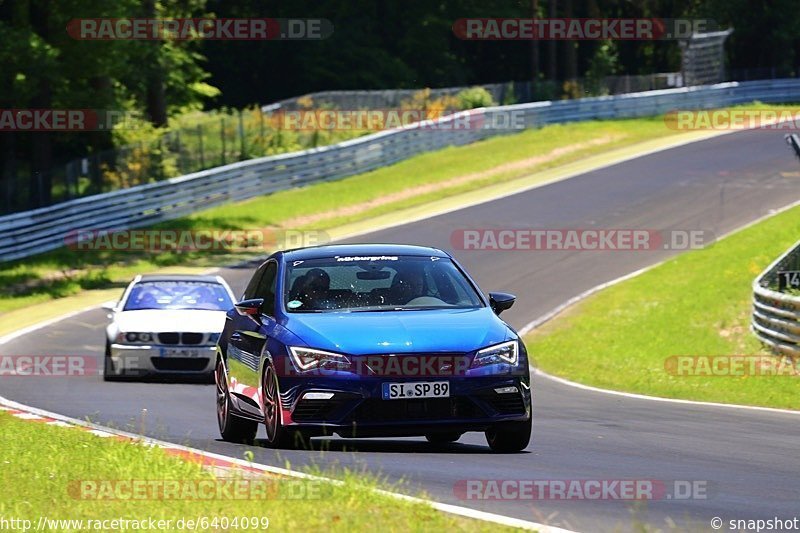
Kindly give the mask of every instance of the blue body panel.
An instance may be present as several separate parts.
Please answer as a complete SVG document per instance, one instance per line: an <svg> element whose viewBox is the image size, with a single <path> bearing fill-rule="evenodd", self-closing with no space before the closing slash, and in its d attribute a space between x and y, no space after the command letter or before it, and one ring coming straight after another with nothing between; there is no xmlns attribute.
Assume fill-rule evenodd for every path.
<svg viewBox="0 0 800 533"><path fill-rule="evenodd" d="M500 422L527 420L531 415L530 375L524 346L520 340L517 364L500 363L476 367L472 366L476 351L504 342L518 339L518 335L489 306L488 299L481 293L482 306L468 309L437 309L357 312L339 311L313 313L285 312L283 298L286 266L289 262L340 255L417 255L452 259L442 251L424 247L393 245L342 245L275 253L266 261L275 263L278 272L274 316L244 316L231 309L219 342L219 352L226 364L234 408L239 416L262 420L259 385L266 365L272 365L276 371L281 402L282 423L315 434L335 432L345 436L423 435L438 431L482 431ZM289 347L306 347L344 355L353 366L302 372L289 354ZM387 383L437 383L448 383L449 396L445 398L386 400L382 393ZM403 358L433 359L450 363L445 372L432 373L420 370L396 372L404 363ZM307 392L333 393L330 399L303 399ZM495 389L515 387L514 394L499 394ZM474 281L453 261L470 283L477 289Z"/></svg>

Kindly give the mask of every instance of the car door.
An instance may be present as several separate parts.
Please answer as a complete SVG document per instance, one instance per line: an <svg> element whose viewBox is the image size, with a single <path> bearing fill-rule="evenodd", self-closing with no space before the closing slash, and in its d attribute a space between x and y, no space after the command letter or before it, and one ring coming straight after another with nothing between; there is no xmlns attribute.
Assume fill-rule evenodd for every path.
<svg viewBox="0 0 800 533"><path fill-rule="evenodd" d="M244 299L263 298L264 304L259 315L241 315L234 312L232 331L228 346L228 368L231 384L231 391L244 401L242 406L256 415L260 415L260 406L259 389L261 376L260 369L260 359L266 340L275 327L274 312L276 283L278 266L276 260L271 260L260 267L244 294Z"/></svg>

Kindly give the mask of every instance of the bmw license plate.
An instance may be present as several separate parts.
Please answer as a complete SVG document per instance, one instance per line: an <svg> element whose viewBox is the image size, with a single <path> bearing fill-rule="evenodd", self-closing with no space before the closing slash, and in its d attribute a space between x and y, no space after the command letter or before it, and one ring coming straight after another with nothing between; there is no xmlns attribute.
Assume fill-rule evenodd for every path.
<svg viewBox="0 0 800 533"><path fill-rule="evenodd" d="M161 347L160 350L160 357L174 357L193 358L200 357L201 354L199 349L193 348L165 348Z"/></svg>
<svg viewBox="0 0 800 533"><path fill-rule="evenodd" d="M438 398L450 396L449 381L439 381L435 382L396 383L382 383L382 396L384 400L392 400L414 398Z"/></svg>

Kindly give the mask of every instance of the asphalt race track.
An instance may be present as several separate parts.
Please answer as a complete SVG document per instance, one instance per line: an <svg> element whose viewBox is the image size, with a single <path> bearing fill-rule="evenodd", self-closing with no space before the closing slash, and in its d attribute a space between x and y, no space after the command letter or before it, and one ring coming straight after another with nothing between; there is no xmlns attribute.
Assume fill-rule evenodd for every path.
<svg viewBox="0 0 800 533"><path fill-rule="evenodd" d="M800 508L799 417L787 414L654 402L580 390L540 378L534 381L534 437L526 453L504 455L490 454L482 434L467 434L454 445L434 447L422 439L349 440L334 438L315 441L316 451L275 451L262 446L255 449L255 461L282 466L287 459L295 469L308 464L366 467L393 480L406 479L405 492L423 490L436 500L584 531L628 530L643 523L653 528L710 531L709 519L793 518ZM432 245L451 250L450 237L454 230L468 228L576 228L703 229L721 235L800 199L800 165L777 131L746 131L670 149L513 196L358 238L358 242L399 242ZM105 383L95 375L74 378L0 377L0 396L77 418L139 431L141 410L147 408L145 434L240 458L248 447L220 442L216 427L213 385L146 383ZM517 305L503 316L518 328L587 289L661 260L677 252L663 249L645 252L593 251L456 251L456 255L484 289L517 293ZM459 499L452 489L456 481L471 479L607 480L624 479L687 480L707 482L707 499L665 499L638 503L604 500L536 501L525 500L483 501ZM91 354L102 360L105 311L92 310L0 346L2 355ZM222 273L239 293L250 274L250 268L224 269Z"/></svg>

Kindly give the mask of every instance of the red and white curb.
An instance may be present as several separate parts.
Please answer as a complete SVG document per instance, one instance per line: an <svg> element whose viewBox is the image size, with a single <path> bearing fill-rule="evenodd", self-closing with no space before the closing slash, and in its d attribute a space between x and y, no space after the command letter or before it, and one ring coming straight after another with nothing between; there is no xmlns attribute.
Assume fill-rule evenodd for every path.
<svg viewBox="0 0 800 533"><path fill-rule="evenodd" d="M169 455L200 464L216 472L234 471L253 474L322 481L334 484L342 484L339 480L312 475L283 468L251 462L143 436L76 419L25 405L0 397L0 410L22 420L56 426L78 428L101 438L112 438L126 442L136 442L161 448ZM528 531L537 531L541 533L575 533L569 530L468 508L405 495L380 489L374 489L376 493L396 499L430 506L439 511L466 518L484 521Z"/></svg>

